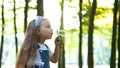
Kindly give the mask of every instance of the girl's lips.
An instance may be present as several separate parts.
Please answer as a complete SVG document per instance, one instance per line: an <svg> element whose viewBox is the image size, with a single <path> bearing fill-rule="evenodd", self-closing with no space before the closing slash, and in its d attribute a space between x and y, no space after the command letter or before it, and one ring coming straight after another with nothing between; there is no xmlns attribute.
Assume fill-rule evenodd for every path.
<svg viewBox="0 0 120 68"><path fill-rule="evenodd" d="M53 35L53 33L50 34Z"/></svg>

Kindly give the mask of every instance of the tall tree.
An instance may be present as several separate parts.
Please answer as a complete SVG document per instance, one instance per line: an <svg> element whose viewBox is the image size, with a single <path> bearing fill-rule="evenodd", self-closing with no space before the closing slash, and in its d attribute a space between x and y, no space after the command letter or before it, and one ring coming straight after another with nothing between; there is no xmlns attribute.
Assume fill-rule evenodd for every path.
<svg viewBox="0 0 120 68"><path fill-rule="evenodd" d="M110 68L116 68L116 61L115 63L116 59L116 34L117 22L117 18L118 4L118 0L115 0L114 5L114 11L113 22L113 26L112 30L113 28L112 35L112 41L111 46L112 44L111 48L112 46L111 50L111 54L110 63Z"/></svg>
<svg viewBox="0 0 120 68"><path fill-rule="evenodd" d="M1 66L2 62L2 55L3 49L4 37L4 28L5 24L4 13L4 0L2 0L2 28L1 35L2 33L1 37L1 41L0 52L0 68L1 68L2 64Z"/></svg>
<svg viewBox="0 0 120 68"><path fill-rule="evenodd" d="M118 68L120 68L120 8L118 8L119 12L119 16L118 25ZM118 0L118 6L120 6L120 0Z"/></svg>
<svg viewBox="0 0 120 68"><path fill-rule="evenodd" d="M82 60L82 0L79 0L79 20L80 24L79 31L80 29L79 38L79 68L82 68L82 63L83 65Z"/></svg>
<svg viewBox="0 0 120 68"><path fill-rule="evenodd" d="M97 2L96 0L93 0L91 14L89 20L90 21L89 24L88 37L88 68L94 68L93 54L93 34L94 30L93 32L94 28L94 17L96 12L96 8Z"/></svg>
<svg viewBox="0 0 120 68"><path fill-rule="evenodd" d="M118 28L118 68L120 68L120 7L119 9L119 15ZM118 4L119 2L119 7L120 5L120 0L119 0Z"/></svg>
<svg viewBox="0 0 120 68"><path fill-rule="evenodd" d="M65 46L64 41L65 39L63 35L61 39L63 39L61 41L60 52L60 56L58 64L58 68L65 68L65 55L64 44ZM62 0L61 4L60 2L61 8L61 21L60 30L64 30L63 20L64 22L63 18L64 20L64 0Z"/></svg>
<svg viewBox="0 0 120 68"><path fill-rule="evenodd" d="M25 0L25 4L24 13L25 18L24 16L24 34L25 32L27 27L27 23L28 13L28 8L29 0Z"/></svg>
<svg viewBox="0 0 120 68"><path fill-rule="evenodd" d="M44 16L43 4L43 0L37 0L37 15L40 16Z"/></svg>
<svg viewBox="0 0 120 68"><path fill-rule="evenodd" d="M13 9L14 15L14 26L15 36L15 40L16 50L16 54L17 56L18 48L18 41L17 36L17 32L16 19L16 2L17 1L13 0L14 2L14 9L13 7L14 11Z"/></svg>

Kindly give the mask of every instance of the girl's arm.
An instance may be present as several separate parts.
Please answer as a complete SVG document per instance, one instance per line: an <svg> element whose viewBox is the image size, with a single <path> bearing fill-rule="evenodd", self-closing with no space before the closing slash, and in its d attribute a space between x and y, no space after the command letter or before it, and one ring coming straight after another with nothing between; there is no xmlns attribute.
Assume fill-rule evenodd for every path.
<svg viewBox="0 0 120 68"><path fill-rule="evenodd" d="M57 37L55 40L55 49L53 55L50 59L51 62L56 63L58 61L59 57L59 53L60 45L60 41L57 41Z"/></svg>

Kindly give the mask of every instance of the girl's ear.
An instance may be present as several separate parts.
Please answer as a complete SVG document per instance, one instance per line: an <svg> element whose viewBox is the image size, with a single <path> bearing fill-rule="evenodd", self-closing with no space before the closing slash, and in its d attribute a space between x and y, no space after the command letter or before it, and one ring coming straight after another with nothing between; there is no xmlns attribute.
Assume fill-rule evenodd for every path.
<svg viewBox="0 0 120 68"><path fill-rule="evenodd" d="M37 34L40 35L41 34L39 29L38 31L37 29Z"/></svg>

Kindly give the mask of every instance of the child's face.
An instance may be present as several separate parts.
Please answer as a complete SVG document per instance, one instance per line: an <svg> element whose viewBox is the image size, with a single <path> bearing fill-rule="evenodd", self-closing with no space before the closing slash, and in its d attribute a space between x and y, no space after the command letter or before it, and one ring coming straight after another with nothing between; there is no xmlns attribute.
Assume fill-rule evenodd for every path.
<svg viewBox="0 0 120 68"><path fill-rule="evenodd" d="M43 20L45 21L41 22L40 26L41 26L39 30L39 33L40 39L48 39L52 38L53 30L51 29L51 25L49 21L47 20Z"/></svg>

